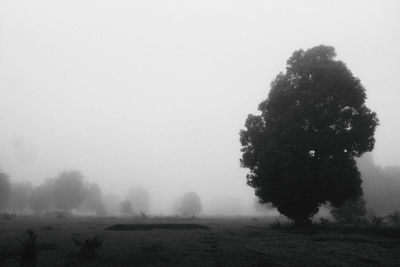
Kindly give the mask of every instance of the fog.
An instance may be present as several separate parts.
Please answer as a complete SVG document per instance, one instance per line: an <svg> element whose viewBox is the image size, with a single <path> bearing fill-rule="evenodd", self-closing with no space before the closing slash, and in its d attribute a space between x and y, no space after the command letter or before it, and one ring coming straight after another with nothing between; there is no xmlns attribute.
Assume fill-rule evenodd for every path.
<svg viewBox="0 0 400 267"><path fill-rule="evenodd" d="M270 83L280 71L284 71L286 61L296 49L308 48L321 44L334 46L338 55L366 88L368 107L377 112L380 123L375 136L374 164L381 168L400 165L399 150L400 125L399 88L398 84L400 52L400 3L395 1L307 1L307 6L299 1L129 1L82 0L62 1L38 0L34 1L2 0L0 7L0 169L9 175L13 183L29 182L35 187L45 184L45 179L57 177L62 171L78 170L86 183L96 183L101 189L106 211L119 209L119 202L126 199L130 190L140 188L149 194L150 203L146 211L152 214L173 214L177 200L190 191L199 195L202 205L201 214L240 215L259 214L254 203L254 190L246 185L246 170L239 166L240 151L239 134L249 113L257 113L257 105L267 97Z"/></svg>

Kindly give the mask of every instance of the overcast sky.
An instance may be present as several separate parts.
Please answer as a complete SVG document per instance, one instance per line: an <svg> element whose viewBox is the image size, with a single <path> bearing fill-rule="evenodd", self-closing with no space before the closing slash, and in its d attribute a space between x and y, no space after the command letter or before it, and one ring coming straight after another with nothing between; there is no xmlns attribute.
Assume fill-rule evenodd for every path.
<svg viewBox="0 0 400 267"><path fill-rule="evenodd" d="M125 194L129 186L147 187L152 197L154 213L168 209L176 196L190 190L198 192L208 210L212 210L211 201L240 203L245 213L253 198L253 189L247 186L245 176L248 171L239 167L240 150L239 135L248 113L256 113L258 104L267 97L270 83L280 71L284 71L286 61L294 51L301 48L306 49L322 44L334 46L338 55L367 89L367 105L378 114L380 125L376 134L375 160L382 165L400 165L399 149L400 123L399 85L400 69L400 1L215 1L181 1L149 0L137 1L73 0L65 1L43 0L0 0L0 168L15 181L31 180L35 185L65 169L79 169L88 180L100 183L104 191Z"/></svg>

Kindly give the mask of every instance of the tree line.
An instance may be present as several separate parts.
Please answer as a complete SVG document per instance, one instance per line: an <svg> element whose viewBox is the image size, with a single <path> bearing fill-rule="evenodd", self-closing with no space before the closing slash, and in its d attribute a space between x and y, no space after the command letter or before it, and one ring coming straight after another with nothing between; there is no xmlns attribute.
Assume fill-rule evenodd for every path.
<svg viewBox="0 0 400 267"><path fill-rule="evenodd" d="M134 187L130 188L123 198L113 194L104 194L98 184L87 181L81 172L74 170L60 172L56 177L45 179L44 182L36 186L29 182L13 182L6 173L0 171L0 212L5 212L17 214L54 215L60 214L67 215L71 213L100 216L111 216L118 215L146 217L150 210L151 199L149 194L146 189L139 187ZM186 216L193 216L201 212L202 207L200 197L194 192L189 192L175 202L175 213Z"/></svg>

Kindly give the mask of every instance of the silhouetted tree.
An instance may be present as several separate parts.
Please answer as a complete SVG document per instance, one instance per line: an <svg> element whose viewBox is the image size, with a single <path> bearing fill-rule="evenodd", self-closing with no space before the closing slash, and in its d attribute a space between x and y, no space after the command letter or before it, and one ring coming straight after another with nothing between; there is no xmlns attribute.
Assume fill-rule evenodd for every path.
<svg viewBox="0 0 400 267"><path fill-rule="evenodd" d="M121 213L124 215L132 215L133 213L132 206L132 202L130 200L126 200L124 201L120 204L121 208Z"/></svg>
<svg viewBox="0 0 400 267"><path fill-rule="evenodd" d="M126 199L130 200L132 203L132 213L138 215L142 213L147 213L149 212L150 204L150 196L148 192L144 189L140 187L135 187L130 189L127 195Z"/></svg>
<svg viewBox="0 0 400 267"><path fill-rule="evenodd" d="M178 212L185 216L194 216L200 212L201 212L202 208L201 200L199 196L194 192L189 192L184 195L178 202L176 207Z"/></svg>
<svg viewBox="0 0 400 267"><path fill-rule="evenodd" d="M295 51L287 63L286 72L279 74L271 84L271 89L267 99L260 103L259 108L261 115L249 115L245 124L246 130L240 131L240 139L242 146L241 166L250 169L246 182L255 189L255 193L263 203L272 203L279 211L299 224L309 222L312 215L316 213L320 204L329 201L335 206L340 206L347 198L356 199L362 195L360 174L357 168L355 158L361 156L364 152L373 150L374 144L374 134L378 121L376 114L368 109L365 104L365 90L358 79L354 77L343 62L335 60L335 48L321 45L305 51L301 50Z"/></svg>
<svg viewBox="0 0 400 267"><path fill-rule="evenodd" d="M7 174L0 171L0 211L4 209L6 207L9 196L10 198L11 185L9 180L9 176Z"/></svg>
<svg viewBox="0 0 400 267"><path fill-rule="evenodd" d="M54 179L54 203L55 207L61 209L65 211L70 211L70 210L78 207L82 203L85 198L84 181L83 175L78 171L65 171L60 173L58 177Z"/></svg>

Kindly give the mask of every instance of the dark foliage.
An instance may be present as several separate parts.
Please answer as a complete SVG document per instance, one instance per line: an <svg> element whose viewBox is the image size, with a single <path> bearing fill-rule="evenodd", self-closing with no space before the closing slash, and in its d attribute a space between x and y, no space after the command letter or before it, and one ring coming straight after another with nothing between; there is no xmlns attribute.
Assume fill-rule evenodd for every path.
<svg viewBox="0 0 400 267"><path fill-rule="evenodd" d="M342 205L338 207L334 207L331 212L334 218L337 222L344 223L349 223L353 224L356 223L361 223L365 221L367 212L366 205L366 203L364 199L360 197L360 198L355 201L351 200L350 199L345 201Z"/></svg>
<svg viewBox="0 0 400 267"><path fill-rule="evenodd" d="M93 259L97 254L96 255L96 250L102 246L103 240L99 239L97 235L93 236L84 240L80 240L73 238L72 241L80 248L79 251L81 257L88 259Z"/></svg>
<svg viewBox="0 0 400 267"><path fill-rule="evenodd" d="M20 255L19 262L21 266L36 266L37 262L37 258L39 251L36 241L37 240L37 236L33 230L30 229L25 232L25 236L23 240L21 242Z"/></svg>
<svg viewBox="0 0 400 267"><path fill-rule="evenodd" d="M247 179L248 184L254 188L257 195L263 203L271 203L283 214L299 223L309 221L311 216L317 212L320 205L328 201L337 207L348 199L356 199L362 195L360 174L357 168L355 158L374 148L374 134L378 121L376 114L368 109L365 104L365 90L358 79L354 77L343 62L335 60L335 48L321 45L305 51L297 50L287 62L286 73L280 73L272 83L268 98L259 105L260 115L249 115L245 124L246 129L239 132L243 155L241 159L241 166L250 169Z"/></svg>

